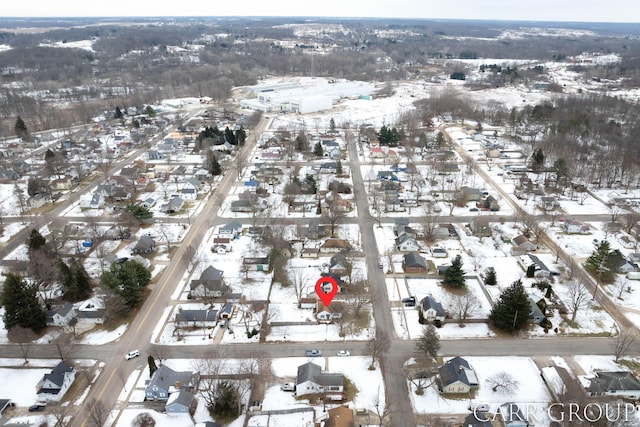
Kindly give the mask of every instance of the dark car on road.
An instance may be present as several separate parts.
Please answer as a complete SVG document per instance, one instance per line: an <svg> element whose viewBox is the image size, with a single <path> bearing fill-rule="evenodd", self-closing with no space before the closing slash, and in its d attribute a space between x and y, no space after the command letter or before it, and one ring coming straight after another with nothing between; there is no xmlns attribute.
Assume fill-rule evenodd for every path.
<svg viewBox="0 0 640 427"><path fill-rule="evenodd" d="M45 405L40 404L36 404L34 405L33 405L28 408L28 412L39 412L44 411L45 407Z"/></svg>

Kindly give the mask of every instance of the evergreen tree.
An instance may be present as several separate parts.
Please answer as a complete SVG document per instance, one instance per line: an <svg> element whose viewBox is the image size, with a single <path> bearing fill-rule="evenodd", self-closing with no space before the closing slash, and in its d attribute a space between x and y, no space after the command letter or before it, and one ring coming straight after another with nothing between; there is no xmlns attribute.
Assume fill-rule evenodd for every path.
<svg viewBox="0 0 640 427"><path fill-rule="evenodd" d="M4 284L0 301L5 310L3 319L5 327L8 330L16 325L38 332L44 328L46 324L46 313L39 301L35 287L30 286L19 276L13 273L8 272Z"/></svg>
<svg viewBox="0 0 640 427"><path fill-rule="evenodd" d="M444 275L443 284L447 286L456 287L461 287L465 285L464 271L462 269L463 262L459 254L452 262L451 266L445 271Z"/></svg>
<svg viewBox="0 0 640 427"><path fill-rule="evenodd" d="M208 156L209 160L207 169L212 175L217 176L222 174L222 171L221 166L218 161L215 155L212 151L208 150Z"/></svg>
<svg viewBox="0 0 640 427"><path fill-rule="evenodd" d="M144 110L143 113L149 117L152 117L156 115L156 113L154 109L149 105L147 105Z"/></svg>
<svg viewBox="0 0 640 427"><path fill-rule="evenodd" d="M439 131L436 137L436 143L440 146L444 144L445 142L445 138L443 133Z"/></svg>
<svg viewBox="0 0 640 427"><path fill-rule="evenodd" d="M140 204L133 203L129 203L124 209L128 212L142 224L144 220L149 219L153 217L153 213L146 207Z"/></svg>
<svg viewBox="0 0 640 427"><path fill-rule="evenodd" d="M71 258L69 266L63 260L59 260L59 266L63 291L63 297L66 301L75 302L86 299L91 295L92 289L92 284L91 279L83 265L76 258Z"/></svg>
<svg viewBox="0 0 640 427"><path fill-rule="evenodd" d="M441 346L439 336L435 327L435 326L430 324L423 328L423 332L416 342L416 355L420 359L431 358L436 359Z"/></svg>
<svg viewBox="0 0 640 427"><path fill-rule="evenodd" d="M295 142L296 150L300 152L302 152L306 150L308 146L308 141L306 135L303 133L301 133L296 137Z"/></svg>
<svg viewBox="0 0 640 427"><path fill-rule="evenodd" d="M25 138L28 134L28 130L26 125L22 118L18 116L15 123L14 128L16 135L20 138Z"/></svg>
<svg viewBox="0 0 640 427"><path fill-rule="evenodd" d="M336 162L336 173L337 175L341 175L343 172L343 170L342 165L340 160L339 158Z"/></svg>
<svg viewBox="0 0 640 427"><path fill-rule="evenodd" d="M234 133L229 127L226 127L224 132L225 134L225 140L231 144L233 145L237 145L236 135Z"/></svg>
<svg viewBox="0 0 640 427"><path fill-rule="evenodd" d="M307 174L305 178L304 182L306 186L306 193L309 194L316 194L317 192L317 184L315 178L311 175Z"/></svg>
<svg viewBox="0 0 640 427"><path fill-rule="evenodd" d="M235 131L235 139L238 145L242 145L245 143L247 136L246 132L244 129L242 125L241 125L239 129Z"/></svg>
<svg viewBox="0 0 640 427"><path fill-rule="evenodd" d="M44 236L36 229L32 229L27 239L26 244L29 254L39 249L46 249L47 242Z"/></svg>
<svg viewBox="0 0 640 427"><path fill-rule="evenodd" d="M102 274L100 278L101 285L112 290L124 299L125 303L128 308L132 308L137 306L143 301L143 292L150 280L150 272L140 262L133 260L128 260L123 263L112 265L110 269Z"/></svg>
<svg viewBox="0 0 640 427"><path fill-rule="evenodd" d="M495 286L497 283L497 278L495 269L490 269L488 272L486 277L484 283L489 286Z"/></svg>
<svg viewBox="0 0 640 427"><path fill-rule="evenodd" d="M123 114L119 106L116 106L114 114L114 118L117 119L121 119L123 118Z"/></svg>
<svg viewBox="0 0 640 427"><path fill-rule="evenodd" d="M517 280L501 293L499 300L492 309L489 318L493 322L496 327L505 331L512 332L518 331L527 325L530 319L530 314L531 308L527 294L520 280Z"/></svg>
<svg viewBox="0 0 640 427"><path fill-rule="evenodd" d="M158 369L153 356L149 354L148 359L149 373L150 377L153 377L153 375L157 369Z"/></svg>
<svg viewBox="0 0 640 427"><path fill-rule="evenodd" d="M239 392L237 388L232 382L222 380L224 381L217 382L215 397L212 408L210 408L211 415L217 418L224 419L235 419L238 415Z"/></svg>
<svg viewBox="0 0 640 427"><path fill-rule="evenodd" d="M318 157L323 157L323 150L322 146L320 142L317 142L314 147L314 154Z"/></svg>
<svg viewBox="0 0 640 427"><path fill-rule="evenodd" d="M545 156L541 148L535 149L531 156L531 167L533 171L537 173L541 171L544 167L545 160Z"/></svg>
<svg viewBox="0 0 640 427"><path fill-rule="evenodd" d="M335 122L333 118L331 118L329 123L329 127L331 131L335 130L336 127Z"/></svg>
<svg viewBox="0 0 640 427"><path fill-rule="evenodd" d="M586 267L593 273L598 275L598 280L608 282L613 280L615 273L619 267L622 256L618 251L611 251L609 242L606 239L597 244L594 250L585 263Z"/></svg>

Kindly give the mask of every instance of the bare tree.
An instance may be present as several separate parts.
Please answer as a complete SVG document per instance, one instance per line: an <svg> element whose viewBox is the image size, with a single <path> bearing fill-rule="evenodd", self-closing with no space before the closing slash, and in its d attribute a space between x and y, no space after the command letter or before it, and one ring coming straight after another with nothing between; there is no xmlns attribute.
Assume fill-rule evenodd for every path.
<svg viewBox="0 0 640 427"><path fill-rule="evenodd" d="M69 354L71 350L70 344L71 342L71 336L69 333L62 331L56 338L53 342L56 348L57 353L61 360L65 360Z"/></svg>
<svg viewBox="0 0 640 427"><path fill-rule="evenodd" d="M109 414L109 412L103 402L95 399L96 398L91 398L87 403L89 407L89 417L94 427L103 427L105 424Z"/></svg>
<svg viewBox="0 0 640 427"><path fill-rule="evenodd" d="M390 342L388 336L384 335L376 334L375 337L368 341L367 345L366 350L371 356L371 362L368 369L370 370L374 370L377 362L379 363L381 356L388 350L390 346Z"/></svg>
<svg viewBox="0 0 640 427"><path fill-rule="evenodd" d="M64 404L61 402L57 402L52 405L47 405L48 411L53 417L55 421L53 427L66 427L68 424L68 422L72 415L72 405Z"/></svg>
<svg viewBox="0 0 640 427"><path fill-rule="evenodd" d="M8 337L11 342L17 343L21 353L24 360L24 364L28 364L30 360L28 360L31 348L35 339L37 339L37 336L33 330L17 325L15 325L8 330Z"/></svg>
<svg viewBox="0 0 640 427"><path fill-rule="evenodd" d="M345 212L341 209L338 203L338 199L333 199L328 202L323 212L324 217L330 225L331 237L335 237L335 228L337 223L341 218L345 216Z"/></svg>
<svg viewBox="0 0 640 427"><path fill-rule="evenodd" d="M639 339L638 334L633 331L629 330L622 330L613 340L611 344L612 346L613 354L615 357L615 362L618 362L620 358L633 354L637 353L638 349Z"/></svg>
<svg viewBox="0 0 640 427"><path fill-rule="evenodd" d="M240 151L238 151L233 162L233 166L237 173L237 178L239 181L242 177L243 172L247 162L246 163L246 158L244 157Z"/></svg>
<svg viewBox="0 0 640 427"><path fill-rule="evenodd" d="M299 309L301 306L301 300L304 295L308 292L309 288L309 283L311 279L311 273L308 269L302 268L294 268L289 270L289 277L293 286L293 291L295 295Z"/></svg>
<svg viewBox="0 0 640 427"><path fill-rule="evenodd" d="M638 222L640 221L640 216L637 212L633 211L629 211L624 214L624 219L625 231L629 234L631 234L634 228L638 226Z"/></svg>
<svg viewBox="0 0 640 427"><path fill-rule="evenodd" d="M438 220L439 216L437 213L433 212L429 209L421 219L422 226L425 242L430 243L434 242L436 239L436 232L439 226Z"/></svg>
<svg viewBox="0 0 640 427"><path fill-rule="evenodd" d="M472 292L468 292L458 295L454 295L452 299L452 308L455 313L457 318L461 320L465 320L475 313L476 310L480 307L480 303L478 299Z"/></svg>
<svg viewBox="0 0 640 427"><path fill-rule="evenodd" d="M490 377L486 379L486 381L494 392L498 392L502 394L513 394L517 390L519 385L518 381L513 378L508 372L504 371L500 371Z"/></svg>
<svg viewBox="0 0 640 427"><path fill-rule="evenodd" d="M576 316L580 309L584 308L587 304L590 297L590 293L584 285L582 281L575 279L570 282L568 289L568 294L570 303L570 307L572 311L571 323L575 321Z"/></svg>
<svg viewBox="0 0 640 427"><path fill-rule="evenodd" d="M161 365L169 358L170 354L166 346L159 345L154 347L153 351L153 355L155 359Z"/></svg>

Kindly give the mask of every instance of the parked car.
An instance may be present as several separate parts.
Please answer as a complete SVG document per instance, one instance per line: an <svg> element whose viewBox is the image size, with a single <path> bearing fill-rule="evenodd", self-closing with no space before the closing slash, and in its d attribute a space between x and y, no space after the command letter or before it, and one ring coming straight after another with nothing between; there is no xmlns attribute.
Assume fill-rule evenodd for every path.
<svg viewBox="0 0 640 427"><path fill-rule="evenodd" d="M337 355L337 356L341 357L345 357L350 356L350 352L347 350L338 350Z"/></svg>
<svg viewBox="0 0 640 427"><path fill-rule="evenodd" d="M292 392L296 390L296 384L292 382L286 382L282 384L281 389L283 391L292 391Z"/></svg>
<svg viewBox="0 0 640 427"><path fill-rule="evenodd" d="M477 212L478 210L478 208L472 207L474 208L470 208L469 211L473 212Z"/></svg>
<svg viewBox="0 0 640 427"><path fill-rule="evenodd" d="M128 360L135 358L140 356L139 350L132 350L125 355L125 359Z"/></svg>
<svg viewBox="0 0 640 427"><path fill-rule="evenodd" d="M414 307L416 304L416 300L415 296L410 296L412 297L403 298L401 301L405 306L410 307Z"/></svg>
<svg viewBox="0 0 640 427"><path fill-rule="evenodd" d="M28 412L39 412L44 411L45 407L45 405L39 404L33 404L35 405L31 405L28 409Z"/></svg>
<svg viewBox="0 0 640 427"><path fill-rule="evenodd" d="M306 356L309 357L318 357L322 356L322 352L320 350L316 349L311 349L313 350L307 350L306 352Z"/></svg>

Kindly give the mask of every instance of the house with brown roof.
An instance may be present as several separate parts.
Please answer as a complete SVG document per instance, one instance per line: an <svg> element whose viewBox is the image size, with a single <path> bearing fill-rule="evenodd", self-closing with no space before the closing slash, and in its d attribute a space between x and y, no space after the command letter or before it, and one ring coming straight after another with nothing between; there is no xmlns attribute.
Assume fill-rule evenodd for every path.
<svg viewBox="0 0 640 427"><path fill-rule="evenodd" d="M349 244L346 240L340 239L328 239L320 246L320 253L325 254L335 253L339 253L345 251L349 249Z"/></svg>

